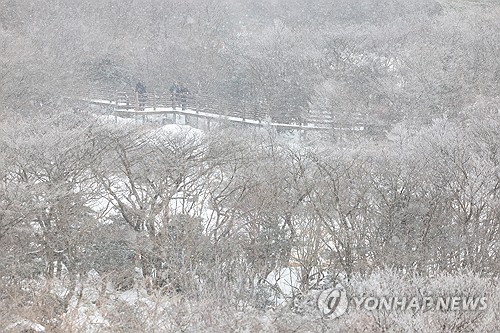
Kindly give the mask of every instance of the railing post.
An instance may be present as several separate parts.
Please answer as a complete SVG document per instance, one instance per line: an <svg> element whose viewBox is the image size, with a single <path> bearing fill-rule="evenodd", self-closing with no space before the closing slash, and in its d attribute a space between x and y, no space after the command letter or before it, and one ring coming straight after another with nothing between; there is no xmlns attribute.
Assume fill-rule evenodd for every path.
<svg viewBox="0 0 500 333"><path fill-rule="evenodd" d="M157 105L156 100L156 91L153 91L153 110L156 111L156 103Z"/></svg>
<svg viewBox="0 0 500 333"><path fill-rule="evenodd" d="M115 92L114 96L115 102L113 110L113 114L115 119L115 123L119 122L117 120L117 113L116 113L118 106L118 92L116 89Z"/></svg>
<svg viewBox="0 0 500 333"><path fill-rule="evenodd" d="M139 93L137 92L135 92L135 111L139 111Z"/></svg>

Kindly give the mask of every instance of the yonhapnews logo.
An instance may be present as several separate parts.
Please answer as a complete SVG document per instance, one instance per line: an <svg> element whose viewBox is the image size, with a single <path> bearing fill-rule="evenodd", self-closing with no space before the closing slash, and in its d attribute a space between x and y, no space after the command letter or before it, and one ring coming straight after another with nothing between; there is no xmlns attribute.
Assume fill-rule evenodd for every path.
<svg viewBox="0 0 500 333"><path fill-rule="evenodd" d="M324 290L319 294L317 301L317 305L318 309L322 312L323 316L331 319L336 318L344 314L348 310L349 302L346 290L341 286L337 287Z"/></svg>
<svg viewBox="0 0 500 333"><path fill-rule="evenodd" d="M332 319L339 317L347 312L350 303L355 305L356 310L375 311L411 311L415 312L420 311L424 312L429 311L483 311L487 309L488 303L486 297L474 296L394 296L356 296L348 297L346 290L341 286L322 290L317 299L317 307L324 317Z"/></svg>

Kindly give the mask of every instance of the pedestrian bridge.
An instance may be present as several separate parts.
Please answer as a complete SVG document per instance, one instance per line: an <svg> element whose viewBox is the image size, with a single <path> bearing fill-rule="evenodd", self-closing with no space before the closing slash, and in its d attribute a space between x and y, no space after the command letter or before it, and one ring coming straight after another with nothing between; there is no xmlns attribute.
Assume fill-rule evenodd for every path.
<svg viewBox="0 0 500 333"><path fill-rule="evenodd" d="M111 107L115 116L126 117L139 117L145 120L147 116L157 115L163 116L171 122L181 124L188 124L198 128L203 127L210 129L211 124L225 122L253 126L270 126L282 130L293 130L324 131L329 130L352 131L366 131L366 125L358 124L346 127L337 127L327 121L311 121L307 123L297 123L272 120L266 108L259 104L223 102L207 95L188 95L183 99L170 93L151 92L141 95L133 91L119 91L111 93L102 92L92 93L86 100L93 104Z"/></svg>

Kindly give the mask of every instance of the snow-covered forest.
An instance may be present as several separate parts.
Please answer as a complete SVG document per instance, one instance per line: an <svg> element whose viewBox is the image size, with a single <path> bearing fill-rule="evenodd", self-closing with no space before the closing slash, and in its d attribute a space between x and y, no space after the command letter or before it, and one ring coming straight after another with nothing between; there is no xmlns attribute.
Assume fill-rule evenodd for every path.
<svg viewBox="0 0 500 333"><path fill-rule="evenodd" d="M500 2L492 0L315 0L310 2L291 0L93 0L82 2L67 0L0 1L0 332L500 332L500 307ZM193 93L236 108L254 105L260 113L282 123L318 123L332 128L299 133L269 126L237 126L221 122L210 129L117 117L111 108L88 103L106 91L134 90L139 80L151 91L166 91L177 80ZM369 311L352 301L358 297L477 297L486 300L487 308L479 310L427 310ZM348 310L337 318L326 318L319 310L319 295L330 287L345 291L350 299Z"/></svg>

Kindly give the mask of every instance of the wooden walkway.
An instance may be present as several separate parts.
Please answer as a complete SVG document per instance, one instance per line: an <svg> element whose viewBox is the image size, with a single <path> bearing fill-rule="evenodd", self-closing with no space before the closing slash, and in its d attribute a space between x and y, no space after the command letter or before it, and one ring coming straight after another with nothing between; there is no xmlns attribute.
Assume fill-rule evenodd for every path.
<svg viewBox="0 0 500 333"><path fill-rule="evenodd" d="M87 100L93 104L113 107L114 115L121 116L173 115L174 123L177 116L182 116L191 118L204 119L210 128L210 121L219 122L229 122L261 127L266 126L271 126L283 130L309 130L323 131L328 130L353 131L364 131L367 127L363 125L355 125L348 127L336 127L331 124L308 123L306 124L288 123L273 121L265 110L257 105L239 105L226 102L222 103L215 99L208 96L198 95L176 96L169 93L158 93L154 92L141 95L135 92L120 91L111 94L103 92L93 94L95 98L92 97Z"/></svg>

